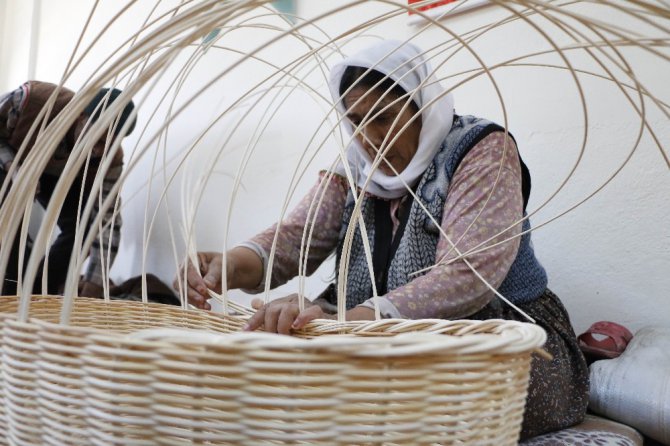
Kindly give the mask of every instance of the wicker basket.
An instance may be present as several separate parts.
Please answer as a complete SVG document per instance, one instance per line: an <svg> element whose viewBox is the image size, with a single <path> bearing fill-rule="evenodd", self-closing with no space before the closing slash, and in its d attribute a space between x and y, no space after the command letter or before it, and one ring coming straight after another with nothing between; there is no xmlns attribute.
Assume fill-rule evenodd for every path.
<svg viewBox="0 0 670 446"><path fill-rule="evenodd" d="M542 345L546 337L542 329L530 324L497 320L484 321L400 320L340 324L325 321L313 323L296 337L238 332L246 319L160 305L81 298L75 301L70 326L56 324L62 301L56 297L35 297L31 303L31 321L19 323L14 315L19 304L15 297L0 298L2 353L0 435L13 445L159 445L216 444L253 445L308 444L312 445L391 444L430 445L434 444L513 445L518 441L528 382L531 354Z"/></svg>

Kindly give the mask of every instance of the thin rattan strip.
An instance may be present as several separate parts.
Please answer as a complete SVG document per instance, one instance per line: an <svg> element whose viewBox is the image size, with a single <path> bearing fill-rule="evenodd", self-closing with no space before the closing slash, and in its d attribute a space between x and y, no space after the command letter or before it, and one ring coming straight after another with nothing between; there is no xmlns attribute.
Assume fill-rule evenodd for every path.
<svg viewBox="0 0 670 446"><path fill-rule="evenodd" d="M7 428L6 434L10 443L26 445L41 445L42 426L37 400L37 384L36 375L39 346L38 341L38 335L39 327L34 324L21 323L7 317L4 322L2 352L3 395L2 402L6 412Z"/></svg>
<svg viewBox="0 0 670 446"><path fill-rule="evenodd" d="M88 445L88 429L86 419L86 412L84 404L85 394L82 384L85 375L80 359L83 353L87 342L86 337L88 330L62 326L51 323L36 322L41 328L38 333L40 348L37 376L38 392L38 404L44 425L44 433L43 438L46 443L50 439L57 439L58 443L76 445Z"/></svg>
<svg viewBox="0 0 670 446"><path fill-rule="evenodd" d="M336 432L335 427L337 416L342 377L341 372L349 367L346 354L314 351L305 351L291 348L268 351L260 348L249 349L246 355L247 365L250 371L249 380L245 389L246 395L243 399L243 422L246 434L251 442L261 443L281 438L288 442L297 442L302 441L315 444L332 444ZM288 358L294 358L293 367L284 367ZM268 375L272 376L271 380L261 380Z"/></svg>
<svg viewBox="0 0 670 446"><path fill-rule="evenodd" d="M479 355L463 358L462 365L471 364L470 368L461 367L457 369L438 364L433 368L431 388L431 395L428 399L429 407L425 424L422 429L426 439L431 442L438 442L446 438L468 444L474 441L490 438L487 444L515 444L518 432L514 425L520 425L523 416L530 363L530 356L509 358Z"/></svg>
<svg viewBox="0 0 670 446"><path fill-rule="evenodd" d="M87 422L93 439L105 444L133 444L137 445L154 444L153 439L157 435L153 428L152 415L153 395L151 371L155 368L155 360L159 357L148 344L113 336L90 335L88 345L83 355L84 369L86 375L85 382Z"/></svg>
<svg viewBox="0 0 670 446"><path fill-rule="evenodd" d="M344 405L337 419L337 431L342 443L354 444L364 442L375 442L393 444L426 444L420 440L422 422L425 420L429 397L431 393L430 382L431 364L436 361L426 358L409 358L387 361L376 359L361 358L354 361L351 368L345 372L345 378L342 383ZM392 373L378 373L379 367Z"/></svg>
<svg viewBox="0 0 670 446"><path fill-rule="evenodd" d="M6 444L8 431L8 423L5 405L5 400L4 389L5 385L4 376L4 361L0 361L0 444ZM3 355L3 348L4 344L3 340L4 336L4 327L6 319L11 319L10 315L0 313L0 359Z"/></svg>
<svg viewBox="0 0 670 446"><path fill-rule="evenodd" d="M241 365L244 355L244 348L238 345L188 346L188 349L178 345L158 350L163 359L156 362L156 368L153 374L155 380L153 386L156 403L154 417L156 431L160 434L161 444L179 444L186 440L192 441L213 442L217 444L239 444L245 437L242 433L240 421L242 417L240 400L246 380L247 369Z"/></svg>

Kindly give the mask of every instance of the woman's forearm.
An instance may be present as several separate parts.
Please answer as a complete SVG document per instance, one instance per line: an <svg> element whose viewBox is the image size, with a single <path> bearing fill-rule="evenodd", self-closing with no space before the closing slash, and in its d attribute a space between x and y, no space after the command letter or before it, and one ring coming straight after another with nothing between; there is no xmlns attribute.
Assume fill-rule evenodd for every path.
<svg viewBox="0 0 670 446"><path fill-rule="evenodd" d="M226 256L227 268L228 288L233 289L239 288L248 289L254 289L260 284L263 277L264 270L263 261L253 250L242 246L238 246L228 251Z"/></svg>
<svg viewBox="0 0 670 446"><path fill-rule="evenodd" d="M361 306L356 306L346 312L346 320L350 321L371 320L375 320L375 314L373 309Z"/></svg>
<svg viewBox="0 0 670 446"><path fill-rule="evenodd" d="M276 234L277 226L275 225L258 234L249 241L257 245L269 254L275 244L274 260L271 279L271 288L275 288L285 283L300 274L310 275L332 254L338 243L342 215L347 194L346 182L339 178L332 178L326 183L317 182L294 209L287 215L281 223L278 234ZM327 178L327 173L321 173L321 180ZM304 240L305 230L310 237ZM308 249L302 243L309 243ZM325 196L322 195L326 186Z"/></svg>

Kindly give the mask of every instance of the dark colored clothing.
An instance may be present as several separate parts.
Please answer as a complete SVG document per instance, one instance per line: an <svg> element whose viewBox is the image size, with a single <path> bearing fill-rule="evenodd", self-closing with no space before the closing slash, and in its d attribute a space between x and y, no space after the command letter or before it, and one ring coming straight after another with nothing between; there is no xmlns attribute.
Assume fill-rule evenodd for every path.
<svg viewBox="0 0 670 446"><path fill-rule="evenodd" d="M58 217L57 223L60 233L50 247L49 252L48 276L47 281L49 294L61 294L67 274L75 239L77 219L77 211L81 186L81 179L76 179L72 187L64 200L61 212ZM2 293L6 295L16 294L16 285L18 277L19 239L17 234L10 256L10 261L5 276L5 285L2 289ZM41 175L40 180L40 191L36 195L36 199L43 207L47 206L58 179L50 175ZM41 294L43 263L42 263L33 288L34 293ZM29 237L24 254L24 271L32 250L32 242ZM4 180L6 173L0 169L0 185ZM89 196L86 190L83 197L84 202ZM88 232L90 224L83 229Z"/></svg>
<svg viewBox="0 0 670 446"><path fill-rule="evenodd" d="M38 132L44 121L43 116L32 135L30 130L58 86L46 82L30 81L0 98L0 156L1 180L5 178L9 163L21 162L33 148ZM84 182L82 205L88 199L100 159L91 159L85 180L83 168L71 187L57 221L60 234L49 250L48 293L59 293L66 277L75 236L79 197ZM120 235L121 218L117 215L114 219L113 208L103 215L101 236L94 240L90 253L88 266L84 274L83 280L102 285L104 266L108 257L110 265L116 256ZM40 187L35 199L46 208L56 184L75 143L73 129L70 129L57 147L39 180ZM95 203L90 221L96 219L100 205L107 197L122 174L123 153L119 150L115 155L110 169L106 172L99 198ZM8 266L7 277L2 293L13 294L18 271L18 236ZM74 92L61 87L45 123L50 123L74 97ZM41 273L35 290L41 292ZM30 243L24 256L27 262L30 247ZM88 232L90 222L81 226ZM19 156L20 149L25 142L24 152Z"/></svg>
<svg viewBox="0 0 670 446"><path fill-rule="evenodd" d="M147 301L151 302L179 306L180 302L179 298L171 287L162 282L159 278L149 273L145 275L147 284ZM142 276L136 276L127 280L119 285L110 287L110 298L113 300L119 300L142 301Z"/></svg>
<svg viewBox="0 0 670 446"><path fill-rule="evenodd" d="M569 319L568 313L557 296L547 289L541 297L532 302L518 305L522 310L535 319L536 323L546 331L547 339L544 349L554 357L551 361L535 356L532 363L528 394L521 435L522 440L545 433L560 430L579 423L584 419L588 403L589 381L589 371ZM521 315L498 298L494 298L484 309L468 317L476 320L503 319L527 322Z"/></svg>

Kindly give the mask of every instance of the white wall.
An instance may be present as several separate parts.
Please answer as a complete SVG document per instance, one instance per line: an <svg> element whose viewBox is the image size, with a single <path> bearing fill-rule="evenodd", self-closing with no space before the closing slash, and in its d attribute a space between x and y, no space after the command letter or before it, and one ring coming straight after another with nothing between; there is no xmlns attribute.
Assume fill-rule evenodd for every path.
<svg viewBox="0 0 670 446"><path fill-rule="evenodd" d="M33 10L40 1L23 1L1 0L0 5L0 24L2 31L2 40L0 40L0 57L2 61L2 68L0 72L0 86L5 90L21 83L30 75L32 47L32 40Z"/></svg>
<svg viewBox="0 0 670 446"><path fill-rule="evenodd" d="M566 304L578 332L597 320L618 320L634 330L647 323L665 323L670 313L670 228L670 206L664 191L670 190L668 167L646 132L628 164L600 193L580 206L534 232L535 247L550 276L550 285ZM533 225L539 226L578 203L614 173L632 149L640 123L618 90L603 81L580 75L587 97L589 124L584 156L566 186L544 206L577 161L585 129L577 91L566 71L519 67L497 70L495 76L505 101L508 124L534 177L530 207ZM323 113L321 104L305 94L296 94L269 126L250 161L228 225L230 191L242 157L242 150L254 129L254 119L245 121L240 132L234 133L207 188L196 221L196 240L200 249L221 249L227 234L229 245L242 240L276 220L294 169ZM157 223L150 241L146 269L169 282L176 267L167 222L179 225L180 180L169 190L171 218L158 200L163 178L153 184L149 197L145 186L154 160L146 156L124 186L124 212L123 247L113 271L114 279L126 278L141 271L141 246L145 210L152 212L159 206ZM227 66L236 67L171 124L167 144L157 152L170 159L183 151L228 103L269 70L254 62L236 65L237 55L211 48L190 73L176 100L180 103ZM46 2L42 5L36 74L38 79L58 81L93 2L78 0ZM487 65L548 47L535 30L520 22L490 32L472 44ZM154 2L141 1L123 21L113 27L65 84L77 89L120 41L146 17ZM490 81L482 78L469 82L455 90L457 113L474 114L503 122L503 113ZM139 123L149 126L145 137L135 133L125 141L126 153L158 128L167 108L161 107L159 116L151 120L148 112L156 108L162 96L174 97L167 84L192 51L186 50L152 92L144 91ZM380 2L370 2L318 22L320 29L305 30L306 34L322 42L324 32L332 36L393 9ZM644 85L668 102L668 67L636 50L627 53ZM415 34L421 25L408 25L408 17L404 13L366 30L366 35L343 47L348 53L381 37L403 39ZM191 179L207 168L240 113L227 116L195 149ZM25 42L5 27L2 37L1 66L12 65L12 73L20 73L25 60ZM441 22L458 35L502 16L495 8L486 8L475 13ZM222 39L219 43L246 50L277 34L270 30L251 29L238 31ZM312 164L298 168L307 172L299 190L304 192L315 178L316 172L333 158L333 141L328 142ZM263 56L278 63L304 50L295 39L284 39ZM462 51L440 70L444 75L479 66L477 61ZM649 119L662 142L670 140L668 120L648 103ZM313 18L340 2L299 1L298 14ZM424 49L451 38L447 32L432 26L415 40ZM98 28L121 7L116 1L104 0L92 21L91 30ZM5 22L25 16L18 6L29 2L7 0ZM594 64L581 55L570 54L570 60L578 66L593 69ZM313 293L322 287L330 273L327 269L307 288ZM5 90L17 84L16 74L11 78L3 71L0 83ZM309 82L325 94L324 81L314 74ZM534 59L546 63L561 63L555 55ZM623 27L630 23L624 17L607 17ZM183 251L183 243L178 241L176 251ZM448 79L443 84L452 86L456 80ZM258 121L262 106L253 113ZM553 36L566 42L556 31Z"/></svg>
<svg viewBox="0 0 670 446"><path fill-rule="evenodd" d="M3 30L6 26L6 22L8 17L7 8L7 0L0 0L0 24L2 24ZM3 37L3 39L0 43L0 60L4 61L5 59L4 54L8 51L4 48L6 45L6 41ZM0 85L5 86L4 78L4 74L0 74Z"/></svg>

